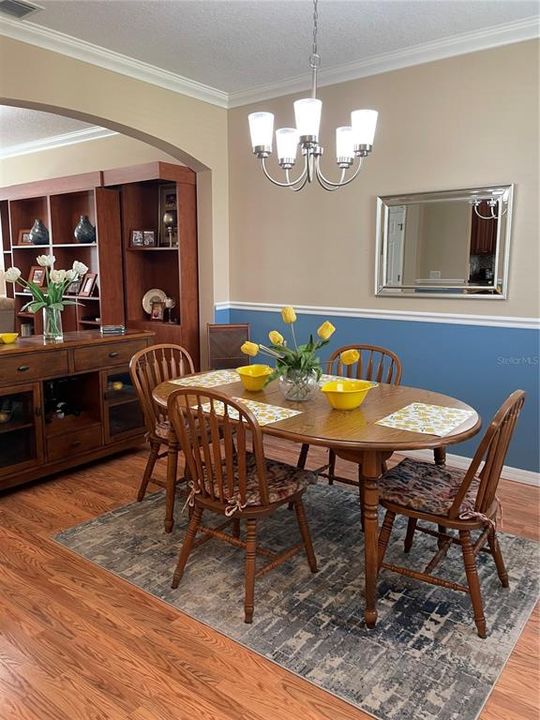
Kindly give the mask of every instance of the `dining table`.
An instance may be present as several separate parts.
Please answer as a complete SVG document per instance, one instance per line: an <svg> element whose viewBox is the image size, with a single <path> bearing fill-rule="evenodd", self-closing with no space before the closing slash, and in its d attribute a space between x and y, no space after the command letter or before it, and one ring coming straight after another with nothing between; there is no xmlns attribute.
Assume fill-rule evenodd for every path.
<svg viewBox="0 0 540 720"><path fill-rule="evenodd" d="M318 391L308 401L294 402L284 398L277 380L270 383L262 391L252 392L245 389L233 371L222 372L214 377L214 381L225 380L220 384L211 384L211 389L240 400L252 400L272 406L296 410L298 414L261 425L262 434L299 444L322 446L333 450L337 456L360 466L359 478L362 485L361 499L364 531L365 621L368 628L373 628L377 620L378 536L379 479L387 461L394 452L404 456L409 451L442 449L473 437L481 428L481 419L473 408L456 398L421 388L379 383L372 387L360 407L352 410L336 410L331 407L323 393ZM443 436L381 425L377 422L414 403L419 403L463 410L467 416L462 423ZM154 401L162 410L166 408L169 396L184 383L194 386L200 383L199 391L204 392L211 370L158 384L153 391ZM167 505L166 527L172 528L177 466L178 442L171 427L169 439L168 464L168 485L172 488Z"/></svg>

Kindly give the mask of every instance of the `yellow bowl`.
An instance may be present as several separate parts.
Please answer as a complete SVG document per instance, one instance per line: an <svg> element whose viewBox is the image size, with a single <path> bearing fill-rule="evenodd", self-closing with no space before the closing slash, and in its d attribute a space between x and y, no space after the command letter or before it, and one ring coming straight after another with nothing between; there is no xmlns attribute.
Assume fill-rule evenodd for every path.
<svg viewBox="0 0 540 720"><path fill-rule="evenodd" d="M18 336L18 333L0 333L0 341L1 341L6 344L10 344L15 342Z"/></svg>
<svg viewBox="0 0 540 720"><path fill-rule="evenodd" d="M321 390L326 396L329 403L334 409L345 410L351 410L360 406L364 400L369 390L376 385L370 381L345 379L327 382L322 386Z"/></svg>
<svg viewBox="0 0 540 720"><path fill-rule="evenodd" d="M254 364L240 367L236 370L240 377L245 389L249 391L259 391L263 389L268 377L273 371L270 366L263 364Z"/></svg>

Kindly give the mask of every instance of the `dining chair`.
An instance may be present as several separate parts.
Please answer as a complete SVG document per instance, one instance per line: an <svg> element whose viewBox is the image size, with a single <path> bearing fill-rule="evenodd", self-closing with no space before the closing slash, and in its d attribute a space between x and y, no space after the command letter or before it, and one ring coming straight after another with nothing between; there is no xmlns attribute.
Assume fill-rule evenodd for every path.
<svg viewBox="0 0 540 720"><path fill-rule="evenodd" d="M150 451L136 499L142 502L150 481L166 487L167 519L172 517L177 482L178 446L169 442L170 425L166 414L157 406L152 397L152 390L162 382L180 377L195 372L191 356L185 348L172 344L158 344L144 349L136 353L131 359L129 366L130 375L137 392L144 416ZM169 453L170 457L166 483L152 477L156 461ZM166 519L165 524L166 533L172 531L172 522ZM160 454L162 445L168 449Z"/></svg>
<svg viewBox="0 0 540 720"><path fill-rule="evenodd" d="M317 565L302 499L303 494L309 484L315 481L315 474L277 461L265 459L261 429L254 415L246 406L217 391L200 388L179 388L170 395L168 402L168 414L181 445L189 472L191 490L187 503L193 509L172 581L172 588L178 587L189 556L193 548L214 537L245 550L245 582L244 619L247 624L253 620L255 580L288 560L303 547L312 573L317 572ZM257 545L257 524L260 519L273 513L289 501L293 502L302 542L276 553ZM201 522L204 511L223 516L225 521L217 527L207 528ZM267 562L256 570L256 554L266 557ZM240 520L246 520L245 540L241 539ZM205 536L195 543L195 537L199 531ZM232 525L232 534L223 532L228 525Z"/></svg>
<svg viewBox="0 0 540 720"><path fill-rule="evenodd" d="M359 379L396 385L400 384L402 371L400 359L393 351L379 346L360 344L342 346L334 352L327 361L327 374L340 376L352 379ZM336 454L331 448L328 452L328 462L316 471L319 476L327 478L330 485L337 481L362 487L360 480L361 474L361 469L359 465L359 480L355 481L347 478L337 477L335 474ZM340 359L341 352L354 348L359 354L359 362L349 365L344 365ZM309 448L309 444L302 444L297 467L304 469L306 464Z"/></svg>
<svg viewBox="0 0 540 720"><path fill-rule="evenodd" d="M496 493L506 455L516 423L525 400L525 391L517 390L505 400L495 415L466 471L438 467L434 464L406 459L383 475L379 482L380 504L387 510L379 536L379 567L439 586L468 593L471 598L478 635L482 638L486 638L486 626L475 557L481 551L491 553L502 587L509 587L508 578L496 533L497 516L500 506ZM423 571L383 562L397 513L408 518L404 550L410 552L416 530L438 538L438 550ZM435 576L431 573L446 555L452 543L461 547L468 586ZM419 520L438 525L442 532L418 525ZM477 531L479 535L474 543L470 533ZM448 530L457 531L457 536L449 534Z"/></svg>
<svg viewBox="0 0 540 720"><path fill-rule="evenodd" d="M247 323L231 324L207 323L207 330L208 356L208 367L212 370L235 368L246 364L250 359L246 360L246 356L241 353L240 348L243 343L250 339L250 325Z"/></svg>

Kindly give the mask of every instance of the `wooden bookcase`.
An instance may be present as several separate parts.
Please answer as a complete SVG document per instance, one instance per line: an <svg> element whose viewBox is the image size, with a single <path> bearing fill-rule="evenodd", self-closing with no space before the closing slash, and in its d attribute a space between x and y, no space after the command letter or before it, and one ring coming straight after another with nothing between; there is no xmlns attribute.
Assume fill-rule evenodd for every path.
<svg viewBox="0 0 540 720"><path fill-rule="evenodd" d="M101 324L123 323L124 319L123 279L122 266L120 201L119 191L102 187L102 172L82 175L11 187L0 191L0 220L2 228L2 246L5 268L14 265L20 269L24 278L28 278L32 266L36 264L36 255L53 254L56 259L55 267L67 269L71 268L74 260L82 261L98 277L92 296L88 298L73 296L81 304L66 307L62 314L63 328L65 332L96 328ZM7 294L15 297L16 330L20 331L21 323L32 323L34 334L42 334L42 318L40 313L23 312L22 308L28 301L29 295L8 282ZM36 217L40 219L49 231L49 243L45 245L19 244L20 230L30 230ZM73 233L81 215L86 215L96 228L96 242L92 244L78 243L75 239Z"/></svg>
<svg viewBox="0 0 540 720"><path fill-rule="evenodd" d="M157 343L166 342L180 344L188 350L198 369L199 359L198 268L197 237L196 174L187 167L161 162L157 162L103 172L104 186L113 187L120 192L122 215L122 245L124 269L126 280L124 285L126 320L127 327L154 331ZM160 195L164 186L176 195L176 207L178 227L178 247L133 247L131 241L132 230L154 230L156 242L160 240L160 228L161 214ZM162 290L177 303L173 311L174 323L152 320L142 307L142 296L153 287Z"/></svg>

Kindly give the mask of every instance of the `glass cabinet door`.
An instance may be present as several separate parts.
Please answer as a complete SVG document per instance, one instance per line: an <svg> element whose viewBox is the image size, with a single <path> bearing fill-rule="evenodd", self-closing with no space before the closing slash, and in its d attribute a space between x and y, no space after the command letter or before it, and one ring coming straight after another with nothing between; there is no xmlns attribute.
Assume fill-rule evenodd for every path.
<svg viewBox="0 0 540 720"><path fill-rule="evenodd" d="M42 415L40 399L40 387L38 383L26 385L22 385L10 390L6 389L0 390L0 477L33 465L41 463L43 459L42 430Z"/></svg>
<svg viewBox="0 0 540 720"><path fill-rule="evenodd" d="M131 382L130 373L126 370L105 371L104 376L104 392L106 427L106 433L108 441L118 440L122 437L145 432L144 418L135 389Z"/></svg>

